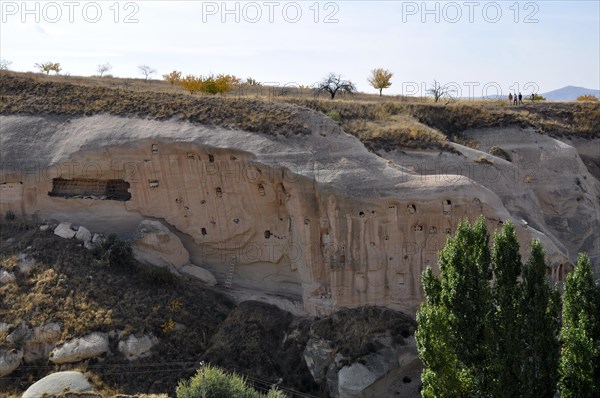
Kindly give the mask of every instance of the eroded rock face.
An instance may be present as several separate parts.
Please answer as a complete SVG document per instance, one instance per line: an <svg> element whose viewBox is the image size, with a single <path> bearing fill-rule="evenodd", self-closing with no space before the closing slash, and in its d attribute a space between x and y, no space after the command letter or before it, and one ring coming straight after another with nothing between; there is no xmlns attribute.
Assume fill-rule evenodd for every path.
<svg viewBox="0 0 600 398"><path fill-rule="evenodd" d="M109 351L109 342L107 334L95 332L83 337L69 340L57 347L50 353L49 358L50 361L56 364L70 363L79 362L86 359L101 356Z"/></svg>
<svg viewBox="0 0 600 398"><path fill-rule="evenodd" d="M555 280L562 280L578 250L589 249L593 259L598 240L598 204L592 201L596 182L580 178L582 200L578 202L568 189L533 187L532 180L521 183L491 179L489 175L467 175L447 166L456 164L477 167L477 157L489 157L494 165L506 172L523 171L518 143L509 146L510 136L502 142L483 143L480 151L458 148L465 155L422 151L418 153L381 153L387 160L368 152L362 143L342 132L337 124L315 115L311 134L286 138L172 121L140 120L106 116L72 118L68 124L58 116L2 116L3 153L10 153L14 165L34 156L48 173L42 178L13 169L3 170L0 183L7 183L0 204L0 210L67 218L99 232L133 233L146 216L162 221L144 221L135 249L137 258L151 264L180 269L191 262L211 272L223 284L231 274L231 286L303 297L304 310L311 314L329 314L336 308L377 305L414 313L423 297L419 276L428 265L436 268L437 254L462 218L484 216L491 231L510 219L514 221L525 258L531 238L541 239L548 255L550 274ZM19 141L28 134L37 134L45 145L24 150ZM511 162L485 152L496 144L510 155ZM557 188L568 174L586 172L578 166L550 184ZM561 152L578 164L577 153L567 148ZM87 190L106 190L106 195L86 195ZM543 150L534 159L546 162ZM527 138L535 141L540 134Z"/></svg>
<svg viewBox="0 0 600 398"><path fill-rule="evenodd" d="M178 237L174 234L164 225L160 221L144 220L138 227L135 233L136 240L132 243L133 253L138 261L151 265L171 268L178 270L186 264L189 264L189 254Z"/></svg>

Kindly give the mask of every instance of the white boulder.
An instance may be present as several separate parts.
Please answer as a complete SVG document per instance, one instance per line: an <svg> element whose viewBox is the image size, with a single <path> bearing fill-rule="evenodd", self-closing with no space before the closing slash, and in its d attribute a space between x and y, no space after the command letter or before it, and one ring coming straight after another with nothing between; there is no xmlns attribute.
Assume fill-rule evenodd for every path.
<svg viewBox="0 0 600 398"><path fill-rule="evenodd" d="M93 386L82 373L73 371L66 371L52 374L43 378L32 385L23 393L22 398L41 398L44 396L60 394L66 392L78 393L93 392Z"/></svg>
<svg viewBox="0 0 600 398"><path fill-rule="evenodd" d="M146 357L151 355L151 349L158 343L158 339L152 335L145 335L141 337L137 337L133 334L128 336L128 338L119 342L118 346L118 350L129 360L134 360Z"/></svg>
<svg viewBox="0 0 600 398"><path fill-rule="evenodd" d="M80 226L77 231L75 235L75 238L81 241L86 242L91 242L92 236L91 232L86 228L82 226Z"/></svg>
<svg viewBox="0 0 600 398"><path fill-rule="evenodd" d="M10 283L15 281L15 277L14 273L9 272L3 269L0 269L0 285L2 285Z"/></svg>
<svg viewBox="0 0 600 398"><path fill-rule="evenodd" d="M174 234L164 225L159 221L145 220L140 223L137 229L135 235L137 239L133 242L132 246L134 257L139 261L151 265L166 267L170 267L178 270L182 267L190 262L189 254L178 237Z"/></svg>
<svg viewBox="0 0 600 398"><path fill-rule="evenodd" d="M50 353L49 358L50 361L56 364L79 362L89 358L98 357L109 351L109 342L107 334L95 332L83 337L72 339L57 347Z"/></svg>
<svg viewBox="0 0 600 398"><path fill-rule="evenodd" d="M191 276L210 286L214 286L217 284L217 280L211 272L201 267L192 264L188 264L181 268L180 272Z"/></svg>
<svg viewBox="0 0 600 398"><path fill-rule="evenodd" d="M35 267L35 260L27 255L26 253L20 253L19 256L19 261L17 265L21 273L28 275Z"/></svg>
<svg viewBox="0 0 600 398"><path fill-rule="evenodd" d="M75 237L76 233L77 232L70 228L72 224L68 222L61 222L54 230L54 234L63 238L68 239Z"/></svg>

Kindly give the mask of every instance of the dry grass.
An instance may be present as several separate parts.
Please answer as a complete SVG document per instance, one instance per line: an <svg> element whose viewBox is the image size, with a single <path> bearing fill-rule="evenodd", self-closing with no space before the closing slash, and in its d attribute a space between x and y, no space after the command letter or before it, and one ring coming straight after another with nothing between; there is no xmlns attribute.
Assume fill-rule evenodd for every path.
<svg viewBox="0 0 600 398"><path fill-rule="evenodd" d="M159 80L125 79L106 77L73 77L11 72L0 72L1 93L0 113L91 115L105 113L128 117L148 117L161 120L175 118L196 123L242 129L263 134L282 134L286 136L309 133L311 128L306 108L322 113L339 116L339 123L344 130L358 138L373 150L404 148L449 149L449 141L477 148L477 143L465 138L462 133L470 129L515 126L534 129L540 133L556 136L600 137L600 104L583 102L539 102L510 107L505 100L476 101L460 100L435 104L431 99L373 95L361 93L354 95L340 95L333 101L309 88L254 87L241 85L225 96L188 95L181 87Z"/></svg>
<svg viewBox="0 0 600 398"><path fill-rule="evenodd" d="M236 99L212 96L195 96L150 90L130 90L126 88L112 88L59 81L47 81L24 76L19 74L3 72L0 76L0 82L2 89L0 100L0 114L37 114L90 115L105 113L126 117L147 117L159 120L175 118L201 124L233 128L273 135L278 134L287 135L306 134L310 132L309 126L304 122L306 111L286 104L253 99Z"/></svg>
<svg viewBox="0 0 600 398"><path fill-rule="evenodd" d="M120 356L108 356L101 364L93 359L86 364L104 383L105 387L129 393L172 391L180 378L188 377L193 373L188 366L163 366L171 371L155 374L149 379L144 371L161 364L186 361L194 363L207 347L209 339L234 306L229 299L190 280L176 278L174 285L160 285L155 278L148 278L142 265L136 268L136 272L118 271L98 265L96 259L76 241L59 238L50 231L41 231L34 225L19 223L3 223L0 227L0 264L13 264L16 255L24 251L37 260L36 268L28 275L17 273L16 282L0 286L0 319L14 327L22 322L34 326L56 321L62 325L63 339L83 336L93 331L123 330L135 334L151 333L160 338L155 357L140 360L134 373L111 370L130 363ZM54 368L46 363L40 363L35 370L20 368L11 375L12 380L0 380L0 391L22 390ZM161 326L170 319L186 328L164 333ZM16 238L12 244L5 244L7 237ZM179 302L179 306L173 307L172 302Z"/></svg>

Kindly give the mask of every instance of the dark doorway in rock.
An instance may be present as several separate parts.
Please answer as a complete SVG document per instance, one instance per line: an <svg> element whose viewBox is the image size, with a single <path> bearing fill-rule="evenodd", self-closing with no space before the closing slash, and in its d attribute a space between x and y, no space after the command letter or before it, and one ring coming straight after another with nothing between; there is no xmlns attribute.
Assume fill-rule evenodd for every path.
<svg viewBox="0 0 600 398"><path fill-rule="evenodd" d="M131 199L131 194L128 190L131 184L121 179L95 179L77 178L73 179L53 178L53 184L52 191L48 192L48 195L53 197L74 198L105 200L127 201Z"/></svg>

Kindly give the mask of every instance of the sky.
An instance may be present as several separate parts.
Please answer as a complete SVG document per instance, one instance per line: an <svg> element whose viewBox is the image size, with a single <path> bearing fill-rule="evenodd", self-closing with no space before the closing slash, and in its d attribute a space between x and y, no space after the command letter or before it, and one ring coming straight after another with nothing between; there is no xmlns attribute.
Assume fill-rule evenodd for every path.
<svg viewBox="0 0 600 398"><path fill-rule="evenodd" d="M453 84L462 97L491 95L516 91L544 93L567 85L581 86L592 89L600 89L600 2L596 1L309 1L88 1L84 0L46 1L0 1L0 58L11 61L10 70L35 71L34 64L47 61L60 62L64 73L87 76L96 74L97 65L109 62L112 66L110 74L120 77L141 77L138 66L144 64L157 69L156 78L175 69L187 74L203 75L225 73L276 85L314 85L331 71L355 82L360 91L377 93L366 81L372 69L381 67L393 71L392 85L384 94L424 95L434 79L443 84Z"/></svg>

